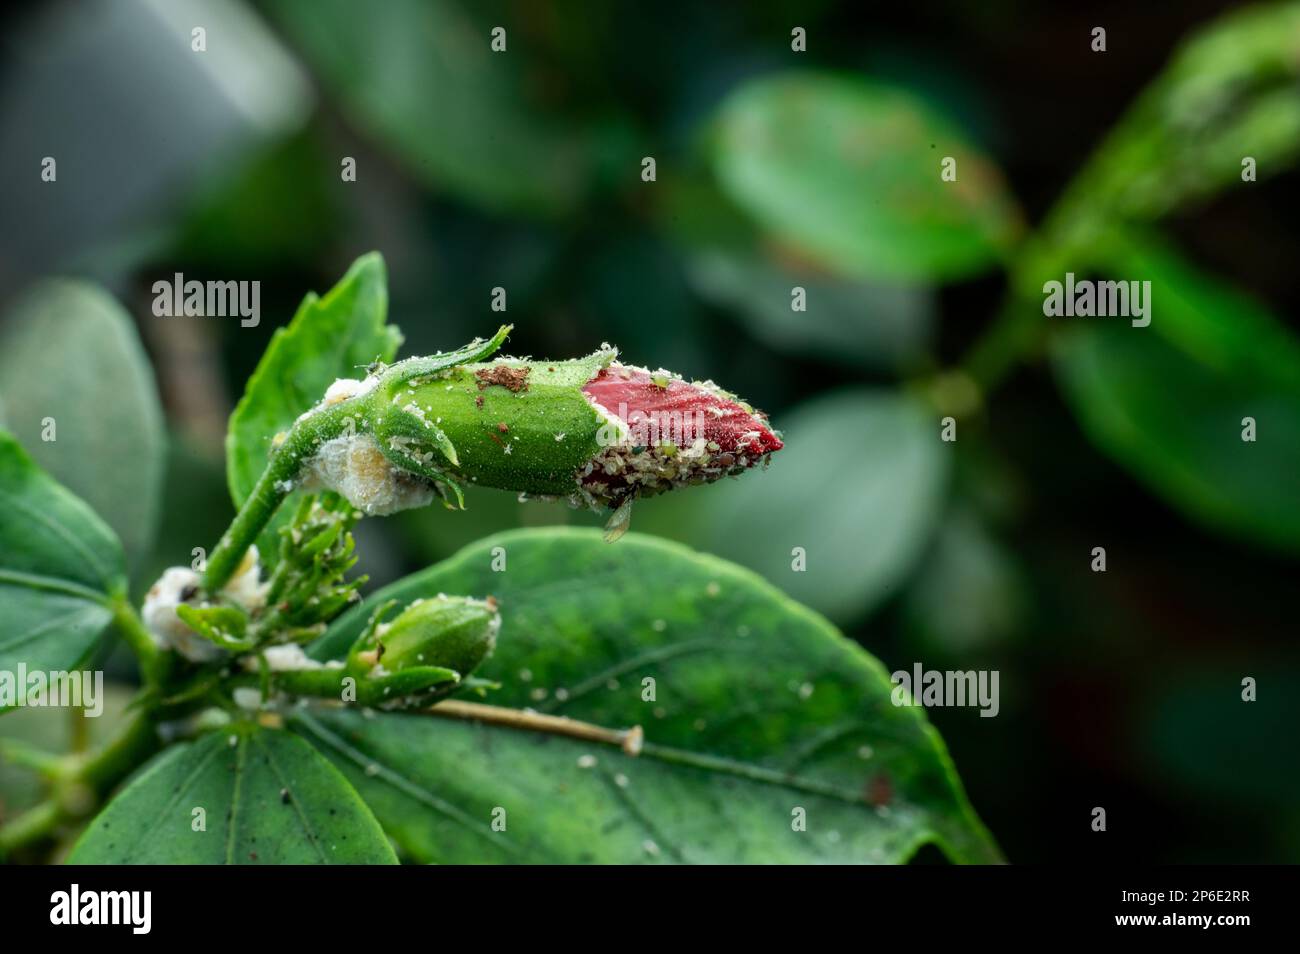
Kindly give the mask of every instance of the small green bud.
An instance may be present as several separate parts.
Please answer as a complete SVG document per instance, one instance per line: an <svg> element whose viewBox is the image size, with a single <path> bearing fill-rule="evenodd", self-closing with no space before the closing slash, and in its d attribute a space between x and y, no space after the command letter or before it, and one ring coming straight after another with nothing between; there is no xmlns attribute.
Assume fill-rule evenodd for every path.
<svg viewBox="0 0 1300 954"><path fill-rule="evenodd" d="M405 670L439 667L456 671L462 679L476 669L493 650L501 619L494 599L484 600L440 595L435 598L416 600L389 623L380 623L381 609L348 655L354 668L368 669L373 674L398 674Z"/></svg>

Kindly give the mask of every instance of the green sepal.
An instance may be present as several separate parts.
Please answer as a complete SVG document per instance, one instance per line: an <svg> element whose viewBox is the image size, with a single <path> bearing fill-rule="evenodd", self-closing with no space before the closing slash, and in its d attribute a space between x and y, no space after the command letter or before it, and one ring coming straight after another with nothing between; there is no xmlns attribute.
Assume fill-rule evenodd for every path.
<svg viewBox="0 0 1300 954"><path fill-rule="evenodd" d="M346 659L348 670L360 672L368 671L375 663L363 661L360 654L377 648L376 635L378 628L401 604L399 600L387 600L375 607L362 631L349 650Z"/></svg>
<svg viewBox="0 0 1300 954"><path fill-rule="evenodd" d="M416 666L375 678L368 678L358 682L358 702L367 705L401 708L426 706L436 698L446 695L460 684L461 676L456 670L435 666Z"/></svg>
<svg viewBox="0 0 1300 954"><path fill-rule="evenodd" d="M438 372L388 377L394 369L382 373L379 385L359 399L370 403L366 416L382 453L399 468L434 482L448 501L461 502L460 486L468 483L542 496L571 497L578 491L578 474L601 450L601 429L608 424L583 393L583 387L613 361L617 351L607 348L582 358L563 361L528 361L504 357L480 363L456 363L447 357L411 360L436 362ZM518 385L494 379L493 372L518 373Z"/></svg>
<svg viewBox="0 0 1300 954"><path fill-rule="evenodd" d="M493 651L500 620L495 601L440 595L435 597L415 600L390 622L377 622L378 613L372 617L371 624L353 646L348 658L352 665L378 665L386 672L397 672L431 666L449 668L462 675L469 675ZM386 615L392 604L386 604L381 609Z"/></svg>
<svg viewBox="0 0 1300 954"><path fill-rule="evenodd" d="M228 606L213 606L197 607L182 603L176 607L176 616L196 633L221 649L234 652L248 651L255 646L257 640L248 637L248 616L244 611Z"/></svg>
<svg viewBox="0 0 1300 954"><path fill-rule="evenodd" d="M462 348L429 356L414 357L394 363L380 372L380 386L385 389L392 385L404 385L416 380L438 375L458 365L482 361L498 352L514 325L502 325L490 339L476 339Z"/></svg>
<svg viewBox="0 0 1300 954"><path fill-rule="evenodd" d="M271 673L271 682L276 689L293 696L326 699L342 702L347 698L346 690L355 689L355 697L352 701L355 705L391 708L410 708L423 706L461 686L461 675L453 669L435 666L417 666L372 677L348 667L293 670ZM344 684L349 678L353 684Z"/></svg>

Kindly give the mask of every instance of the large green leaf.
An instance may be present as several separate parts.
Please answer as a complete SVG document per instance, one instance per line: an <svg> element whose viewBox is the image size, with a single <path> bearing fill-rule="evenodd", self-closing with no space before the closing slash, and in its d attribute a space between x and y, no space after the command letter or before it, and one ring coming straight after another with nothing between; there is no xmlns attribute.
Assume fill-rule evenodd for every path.
<svg viewBox="0 0 1300 954"><path fill-rule="evenodd" d="M21 663L30 671L75 670L88 655L101 631L113 616L110 599L123 594L126 584L123 548L110 530L87 505L40 470L13 437L0 430L0 671L15 672Z"/></svg>
<svg viewBox="0 0 1300 954"><path fill-rule="evenodd" d="M811 270L800 270L717 248L695 254L690 263L689 275L699 294L731 311L757 337L783 353L811 355L831 361L894 369L920 361L933 335L934 294L928 288L844 279ZM797 312L792 306L792 289L796 286L805 289L807 310Z"/></svg>
<svg viewBox="0 0 1300 954"><path fill-rule="evenodd" d="M494 595L502 602L503 624L496 651L479 672L503 685L487 700L618 728L643 726L646 744L637 758L610 746L514 729L444 720L424 714L362 713L334 708L297 712L290 725L342 767L405 853L421 861L618 862L899 862L930 841L959 861L996 861L998 851L967 802L941 740L918 709L892 705L890 680L881 665L820 618L742 568L664 541L633 533L609 546L597 530L547 529L509 532L474 544L458 556L388 587L338 621L313 652L321 658L343 653L379 599L408 600L441 592ZM505 808L505 831L493 830L495 809ZM793 830L798 808L806 812L806 831ZM504 551L506 569L494 573L492 561Z"/></svg>
<svg viewBox="0 0 1300 954"><path fill-rule="evenodd" d="M1107 260L1111 273L1151 280L1151 324L1145 328L1133 328L1127 320L1089 320L1058 342L1056 367L1064 391L1083 427L1095 443L1186 514L1211 527L1283 548L1300 549L1300 509L1296 502L1296 475L1300 473L1300 344L1258 303L1196 270L1167 247L1131 236L1111 239ZM1256 441L1242 441L1243 418L1256 419Z"/></svg>
<svg viewBox="0 0 1300 954"><path fill-rule="evenodd" d="M1028 586L1012 553L990 530L976 507L962 503L950 506L943 519L933 547L908 586L903 605L908 631L922 658L935 662L948 658L967 666L972 664L972 655L998 649L1020 630L1026 618Z"/></svg>
<svg viewBox="0 0 1300 954"><path fill-rule="evenodd" d="M397 860L373 815L341 774L302 741L285 732L241 725L168 749L124 789L89 826L67 860L75 864L386 864ZM195 831L201 817L203 830Z"/></svg>
<svg viewBox="0 0 1300 954"><path fill-rule="evenodd" d="M227 474L232 496L237 507L246 499L267 464L273 436L290 427L297 417L320 401L329 385L338 378L363 376L365 366L377 359L391 362L402 340L399 329L386 324L387 302L386 269L379 253L368 253L357 260L342 279L323 299L309 293L288 325L277 329L230 420L227 438ZM264 558L276 554L275 528L280 521L273 521L260 538Z"/></svg>
<svg viewBox="0 0 1300 954"><path fill-rule="evenodd" d="M369 6L363 14L348 0L272 0L268 9L302 51L358 127L395 152L411 174L433 186L444 188L490 209L555 214L575 204L592 170L590 150L579 131L543 114L520 58L527 55L527 40L508 15L497 22L472 6L445 0L394 0ZM493 53L491 31L494 26L508 27L507 53ZM358 176L383 174L375 167L359 169Z"/></svg>
<svg viewBox="0 0 1300 954"><path fill-rule="evenodd" d="M941 441L939 418L912 399L895 393L857 389L832 393L805 403L775 420L787 444L764 473L643 502L633 514L633 526L673 538L755 569L795 599L842 623L858 619L895 593L922 556L939 519L947 492L951 445ZM795 547L802 548L802 570L797 569Z"/></svg>
<svg viewBox="0 0 1300 954"><path fill-rule="evenodd" d="M156 530L163 473L164 438L162 417L153 374L130 317L112 297L96 286L82 281L56 280L40 284L18 304L0 347L0 398L5 406L6 424L42 467L99 513L122 541L133 566L149 551Z"/></svg>
<svg viewBox="0 0 1300 954"><path fill-rule="evenodd" d="M718 118L713 152L715 172L724 191L773 236L845 274L864 278L926 281L956 279L994 264L1017 234L1020 219L995 166L963 139L950 122L908 92L862 79L825 74L799 73L760 78L743 85L724 102ZM957 181L941 179L941 162L946 156L957 159Z"/></svg>

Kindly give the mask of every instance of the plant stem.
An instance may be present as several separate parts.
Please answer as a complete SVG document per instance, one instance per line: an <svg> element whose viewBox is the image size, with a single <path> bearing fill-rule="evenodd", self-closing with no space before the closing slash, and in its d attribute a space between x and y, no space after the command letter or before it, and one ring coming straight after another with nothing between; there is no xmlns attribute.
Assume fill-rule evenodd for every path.
<svg viewBox="0 0 1300 954"><path fill-rule="evenodd" d="M321 443L339 436L357 425L358 407L346 401L319 410L294 424L261 475L231 524L207 559L203 581L205 589L210 593L218 591L235 573L248 550L268 523L281 503L292 489L305 461L315 454Z"/></svg>
<svg viewBox="0 0 1300 954"><path fill-rule="evenodd" d="M982 398L997 388L1016 365L1034 350L1041 337L1041 330L1032 323L1033 311L1023 302L1010 293L994 322L973 345L962 362L961 369L978 388Z"/></svg>
<svg viewBox="0 0 1300 954"><path fill-rule="evenodd" d="M16 849L45 837L63 820L63 812L56 801L51 800L40 803L0 827L0 860Z"/></svg>
<svg viewBox="0 0 1300 954"><path fill-rule="evenodd" d="M125 596L118 596L111 605L116 629L136 656L146 685L155 686L160 682L168 661L153 637L146 629L134 607L130 605Z"/></svg>
<svg viewBox="0 0 1300 954"><path fill-rule="evenodd" d="M63 756L48 752L19 739L0 739L0 758L13 765L25 768L51 779L59 777L67 767L67 759Z"/></svg>
<svg viewBox="0 0 1300 954"><path fill-rule="evenodd" d="M147 710L141 712L117 735L99 751L85 760L75 774L77 780L89 786L96 794L101 796L113 788L140 765L162 747L162 739L158 731L157 717L154 712Z"/></svg>
<svg viewBox="0 0 1300 954"><path fill-rule="evenodd" d="M1009 270L1007 295L995 321L971 347L960 368L979 387L982 397L1000 385L1017 363L1038 352L1049 330L1036 303L1041 303L1043 283L1061 275L1078 252L1097 240L1098 230L1094 220L1097 211L1079 199L1085 193L1076 180L1050 210L1035 233L1021 243Z"/></svg>
<svg viewBox="0 0 1300 954"><path fill-rule="evenodd" d="M67 762L60 765L55 787L44 801L0 827L0 856L48 836L59 824L85 816L69 810L67 806L72 800L61 797L72 786L86 787L94 795L93 804L97 805L108 792L162 746L154 714L146 711L139 714L109 743L93 756L85 757L73 771L67 771Z"/></svg>
<svg viewBox="0 0 1300 954"><path fill-rule="evenodd" d="M476 722L556 735L617 746L633 757L641 752L645 734L639 725L626 730L616 730L564 717L554 716L528 711L458 700L445 700L426 710L426 714L452 719Z"/></svg>
<svg viewBox="0 0 1300 954"><path fill-rule="evenodd" d="M67 716L69 723L69 747L71 752L78 754L84 753L89 748L89 733L84 704L68 707Z"/></svg>

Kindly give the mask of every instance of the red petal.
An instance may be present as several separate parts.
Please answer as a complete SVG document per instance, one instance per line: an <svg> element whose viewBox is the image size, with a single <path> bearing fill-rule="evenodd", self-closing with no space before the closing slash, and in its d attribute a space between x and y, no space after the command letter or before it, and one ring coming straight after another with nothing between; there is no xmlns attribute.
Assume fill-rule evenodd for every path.
<svg viewBox="0 0 1300 954"><path fill-rule="evenodd" d="M745 455L750 466L766 454L782 449L783 444L760 414L708 386L691 383L665 375L657 375L643 369L614 364L603 370L582 388L588 398L610 414L619 418L637 435L658 436L660 440L671 440L682 449L688 449L698 437L717 446L708 448L712 454Z"/></svg>

